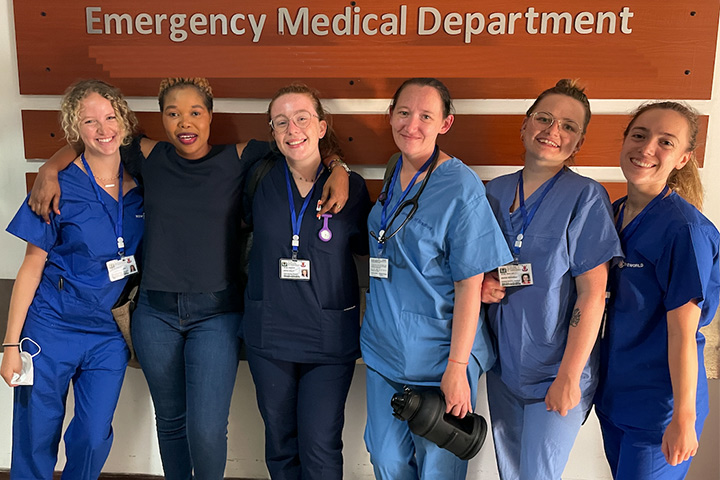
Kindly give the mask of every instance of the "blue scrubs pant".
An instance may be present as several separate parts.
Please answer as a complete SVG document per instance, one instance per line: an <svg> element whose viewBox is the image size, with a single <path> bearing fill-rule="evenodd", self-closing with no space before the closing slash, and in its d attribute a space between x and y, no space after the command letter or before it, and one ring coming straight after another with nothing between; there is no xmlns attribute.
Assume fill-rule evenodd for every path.
<svg viewBox="0 0 720 480"><path fill-rule="evenodd" d="M420 479L465 480L468 462L460 459L449 451L441 448L432 442L411 432L407 423L394 417L390 402L394 394L402 392L404 385L390 380L368 367L366 376L367 406L368 413L365 434L365 442L370 455L376 479L381 480L415 480ZM476 362L471 361L468 370L473 405L475 405L479 368Z"/></svg>
<svg viewBox="0 0 720 480"><path fill-rule="evenodd" d="M34 359L34 385L14 387L14 403L11 478L20 480L33 479L51 480L56 463L69 386L72 381L75 407L74 415L64 435L67 461L62 475L62 479L83 480L94 480L98 478L111 448L113 437L111 424L123 381L129 354L127 347L120 333L88 333L51 328L41 325L29 318L24 326L22 336L31 338L39 344L42 350Z"/></svg>
<svg viewBox="0 0 720 480"><path fill-rule="evenodd" d="M646 430L625 426L616 425L610 419L596 410L601 427L605 452L614 480L679 480L684 479L688 472L692 458L676 466L668 464L661 449L663 430ZM697 436L699 440L703 422L696 423Z"/></svg>
<svg viewBox="0 0 720 480"><path fill-rule="evenodd" d="M141 290L138 306L133 316L133 344L147 381L154 404L160 452L166 480L190 480L194 477L198 480L222 480L224 473L227 454L227 428L229 411L239 358L240 340L237 335L240 313L222 311L234 306L225 293L172 293Z"/></svg>
<svg viewBox="0 0 720 480"><path fill-rule="evenodd" d="M514 395L494 372L490 371L487 375L487 389L493 436L499 473L502 480L560 480L578 432L587 415L591 405L592 395L587 395L564 417L558 413L547 411L545 402L535 400L529 401Z"/></svg>
<svg viewBox="0 0 720 480"><path fill-rule="evenodd" d="M265 454L267 466L272 480L341 480L343 476L342 438L345 404L355 367L355 361L338 364L326 364L289 362L267 358L248 348L247 357L255 385L258 405L265 424Z"/></svg>

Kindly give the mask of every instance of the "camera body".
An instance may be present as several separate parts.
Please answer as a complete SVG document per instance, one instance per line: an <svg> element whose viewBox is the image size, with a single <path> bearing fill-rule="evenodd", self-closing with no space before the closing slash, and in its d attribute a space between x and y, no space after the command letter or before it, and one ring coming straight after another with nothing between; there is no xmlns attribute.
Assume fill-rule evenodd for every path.
<svg viewBox="0 0 720 480"><path fill-rule="evenodd" d="M477 454L484 443L487 433L487 422L483 417L474 413L469 413L463 418L459 418L445 412L446 404L442 393L439 388L432 388L415 391L405 386L404 392L393 395L391 402L394 417L407 422L409 427L412 432L429 440L441 447L451 452L463 460L469 460Z"/></svg>

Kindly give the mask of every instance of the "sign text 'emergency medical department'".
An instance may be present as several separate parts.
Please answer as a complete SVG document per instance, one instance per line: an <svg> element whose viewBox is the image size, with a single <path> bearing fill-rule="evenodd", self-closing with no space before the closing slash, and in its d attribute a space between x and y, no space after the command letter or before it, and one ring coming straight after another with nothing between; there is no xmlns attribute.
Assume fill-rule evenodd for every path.
<svg viewBox="0 0 720 480"><path fill-rule="evenodd" d="M107 11L100 7L90 6L85 8L87 34L111 36L142 35L165 37L176 43L184 42L193 37L215 36L220 37L246 37L254 43L261 42L266 29L276 29L275 35L287 35L295 37L334 37L413 36L424 37L436 35L456 36L468 45L477 35L628 35L632 33L633 11L627 6L617 11L583 11L543 12L530 5L524 11L508 12L468 12L446 11L430 6L417 7L417 22L410 22L407 5L399 5L395 10L382 12L364 10L358 6L349 6L336 13L314 12L310 7L300 7L295 12L281 6L270 18L268 13L235 12L231 13L206 13L170 12L159 13Z"/></svg>

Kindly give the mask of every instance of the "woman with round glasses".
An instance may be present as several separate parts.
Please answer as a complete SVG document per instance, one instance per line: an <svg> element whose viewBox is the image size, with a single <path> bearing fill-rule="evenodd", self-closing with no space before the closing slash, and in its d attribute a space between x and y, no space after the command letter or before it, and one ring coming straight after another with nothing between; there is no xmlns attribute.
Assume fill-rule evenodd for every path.
<svg viewBox="0 0 720 480"><path fill-rule="evenodd" d="M360 316L358 279L353 254L367 255L366 221L371 202L364 181L358 174L350 174L350 197L341 212L316 218L316 207L329 174L321 163L321 150L339 151L337 140L315 91L304 85L295 84L279 89L269 104L268 111L276 155L254 167L261 170L269 160L268 171L258 183L254 195L245 192L245 221L255 228L250 256L248 282L242 326L249 366L255 383L258 404L265 424L266 463L272 479L343 479L342 436L345 403L359 353ZM257 174L251 169L249 179Z"/></svg>
<svg viewBox="0 0 720 480"><path fill-rule="evenodd" d="M593 353L604 309L608 261L622 254L612 220L608 196L601 184L570 171L567 167L582 144L591 113L587 97L572 80L560 80L555 86L543 92L529 109L521 127L521 136L525 149L523 170L495 179L487 184L488 198L513 254L514 262L484 277L482 301L489 304L488 318L498 344L498 361L487 377L489 403L499 472L502 479L558 479L562 474L577 433L589 410L597 382L597 357Z"/></svg>
<svg viewBox="0 0 720 480"><path fill-rule="evenodd" d="M484 273L508 262L511 258L486 198L484 188L478 176L458 159L438 149L437 138L449 130L454 120L450 95L444 84L432 78L414 78L403 83L394 95L389 111L391 131L401 154L391 179L385 186L368 219L370 238L370 280L366 312L361 330L361 348L367 368L367 404L368 414L365 439L376 477L381 480L442 479L465 479L467 462L410 431L406 423L393 417L389 400L406 386L416 389L439 387L444 394L448 413L461 418L473 410L478 378L495 360L487 328L480 314L480 289Z"/></svg>

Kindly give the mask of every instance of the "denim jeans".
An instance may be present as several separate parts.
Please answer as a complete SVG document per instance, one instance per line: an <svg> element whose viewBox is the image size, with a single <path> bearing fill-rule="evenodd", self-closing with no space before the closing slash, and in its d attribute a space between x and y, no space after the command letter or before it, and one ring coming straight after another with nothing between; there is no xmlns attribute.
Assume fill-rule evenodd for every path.
<svg viewBox="0 0 720 480"><path fill-rule="evenodd" d="M158 438L165 478L169 480L219 480L223 478L227 454L227 428L229 411L239 358L240 340L237 335L240 318L237 308L238 296L233 288L222 292L208 293L175 293L141 290L138 305L133 315L132 334L134 347L148 383L155 409Z"/></svg>

